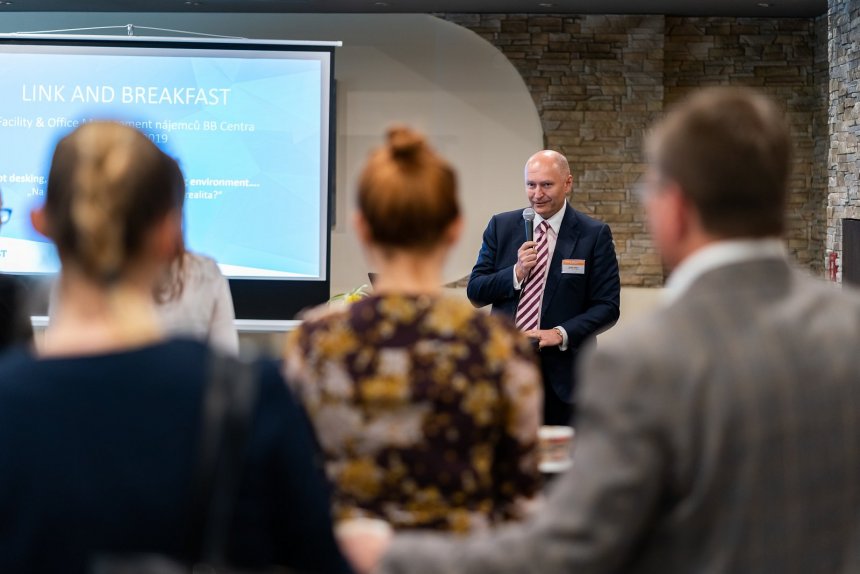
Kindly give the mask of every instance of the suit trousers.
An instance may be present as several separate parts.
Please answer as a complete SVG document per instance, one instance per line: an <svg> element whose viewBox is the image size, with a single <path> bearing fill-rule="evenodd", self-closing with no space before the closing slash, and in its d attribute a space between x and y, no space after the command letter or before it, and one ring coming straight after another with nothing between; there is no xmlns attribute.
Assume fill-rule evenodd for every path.
<svg viewBox="0 0 860 574"><path fill-rule="evenodd" d="M544 394L543 425L558 425L573 426L575 409L573 405L566 402L560 399L550 384L544 381Z"/></svg>

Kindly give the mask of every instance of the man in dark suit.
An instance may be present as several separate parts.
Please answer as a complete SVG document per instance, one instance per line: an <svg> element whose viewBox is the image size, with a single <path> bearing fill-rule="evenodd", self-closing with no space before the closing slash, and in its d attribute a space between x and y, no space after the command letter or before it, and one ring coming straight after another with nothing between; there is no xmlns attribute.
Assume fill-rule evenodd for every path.
<svg viewBox="0 0 860 574"><path fill-rule="evenodd" d="M543 509L530 522L484 536L458 540L420 534L396 536L377 571L383 574L561 573L802 573L855 574L860 568L860 293L820 283L791 268L782 240L792 146L785 117L769 99L748 90L724 88L699 92L669 115L649 137L649 171L642 195L654 241L671 272L663 306L630 329L604 343L583 359L579 395L580 416L572 469L556 481ZM364 534L343 539L359 566L372 565L386 539Z"/></svg>
<svg viewBox="0 0 860 574"><path fill-rule="evenodd" d="M0 275L0 351L15 344L30 341L32 337L32 330L29 317L25 310L26 308L22 286L16 278ZM11 209L3 207L2 193L0 193L0 227L11 218Z"/></svg>
<svg viewBox="0 0 860 574"><path fill-rule="evenodd" d="M533 241L526 241L522 210L498 214L491 219L484 233L482 246L468 283L467 296L477 307L492 304L492 311L510 316L524 333L535 341L539 349L544 381L544 423L552 425L565 425L571 422L571 405L575 382L572 375L575 357L580 347L600 332L612 326L618 320L620 284L617 262L610 227L575 210L566 202L572 186L572 177L566 158L557 152L546 150L533 155L525 165L526 196L535 213Z"/></svg>

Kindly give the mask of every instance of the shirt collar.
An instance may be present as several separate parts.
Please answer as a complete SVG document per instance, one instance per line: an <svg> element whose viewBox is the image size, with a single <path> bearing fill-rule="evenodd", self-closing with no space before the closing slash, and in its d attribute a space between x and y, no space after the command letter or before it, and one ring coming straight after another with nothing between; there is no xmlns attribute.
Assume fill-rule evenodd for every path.
<svg viewBox="0 0 860 574"><path fill-rule="evenodd" d="M666 304L674 303L685 293L699 277L712 270L729 265L753 260L774 258L787 259L787 250L782 240L774 238L762 239L729 240L713 243L697 251L688 257L675 269L667 280L663 295L663 299Z"/></svg>
<svg viewBox="0 0 860 574"><path fill-rule="evenodd" d="M560 228L560 226L566 210L566 206L562 206L555 214L546 220L557 236ZM545 219L538 214L535 214L534 228L537 229L537 226Z"/></svg>

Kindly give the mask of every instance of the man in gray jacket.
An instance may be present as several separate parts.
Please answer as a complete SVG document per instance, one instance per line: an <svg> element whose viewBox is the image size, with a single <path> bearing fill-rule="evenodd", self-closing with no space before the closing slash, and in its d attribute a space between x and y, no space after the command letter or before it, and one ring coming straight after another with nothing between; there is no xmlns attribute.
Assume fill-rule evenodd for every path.
<svg viewBox="0 0 860 574"><path fill-rule="evenodd" d="M420 534L396 536L390 544L384 538L358 535L344 539L359 566L390 574L413 573L687 573L792 572L860 573L860 296L813 280L789 268L782 241L791 145L788 128L780 112L764 97L743 89L713 89L699 92L668 116L648 138L649 169L642 195L655 244L671 272L664 307L588 355L580 371L580 416L572 470L557 480L544 509L529 522L484 536L458 540ZM378 565L375 558L388 547Z"/></svg>

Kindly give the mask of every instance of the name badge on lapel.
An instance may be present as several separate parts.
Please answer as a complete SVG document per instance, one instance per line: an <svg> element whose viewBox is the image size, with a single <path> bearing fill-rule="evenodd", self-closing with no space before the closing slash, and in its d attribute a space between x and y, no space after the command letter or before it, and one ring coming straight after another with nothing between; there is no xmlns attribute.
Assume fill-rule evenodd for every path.
<svg viewBox="0 0 860 574"><path fill-rule="evenodd" d="M562 274L578 274L580 275L585 274L586 261L582 259L566 259L562 261Z"/></svg>

